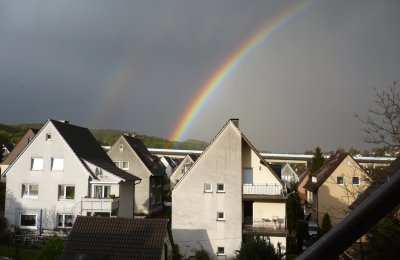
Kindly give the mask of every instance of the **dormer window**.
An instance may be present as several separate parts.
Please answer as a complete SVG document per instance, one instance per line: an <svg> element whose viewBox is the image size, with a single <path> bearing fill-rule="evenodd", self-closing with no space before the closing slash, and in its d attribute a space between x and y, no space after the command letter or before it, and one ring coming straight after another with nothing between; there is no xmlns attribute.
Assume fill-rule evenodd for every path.
<svg viewBox="0 0 400 260"><path fill-rule="evenodd" d="M157 162L154 162L153 165L153 169L157 169L158 165L157 167Z"/></svg>
<svg viewBox="0 0 400 260"><path fill-rule="evenodd" d="M317 177L316 176L312 176L312 182L315 183L317 182Z"/></svg>
<svg viewBox="0 0 400 260"><path fill-rule="evenodd" d="M47 133L46 136L46 141L51 141L52 140L51 135L51 133Z"/></svg>

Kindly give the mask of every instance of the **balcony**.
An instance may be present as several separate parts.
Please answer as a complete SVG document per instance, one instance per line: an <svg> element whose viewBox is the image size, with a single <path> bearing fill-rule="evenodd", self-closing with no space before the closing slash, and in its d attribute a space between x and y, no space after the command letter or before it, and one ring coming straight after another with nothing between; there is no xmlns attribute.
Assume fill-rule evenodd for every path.
<svg viewBox="0 0 400 260"><path fill-rule="evenodd" d="M288 231L286 227L285 219L284 217L272 216L274 217L267 218L263 218L248 220L245 219L243 229L243 233L247 233L263 235L270 234L279 235L277 234L283 235L287 235Z"/></svg>
<svg viewBox="0 0 400 260"><path fill-rule="evenodd" d="M282 195L282 187L281 185L273 184L244 184L243 187L243 195L269 195L271 196Z"/></svg>
<svg viewBox="0 0 400 260"><path fill-rule="evenodd" d="M82 198L81 203L81 209L82 211L93 212L110 212L118 210L119 204L119 198L113 198L115 199L107 198Z"/></svg>

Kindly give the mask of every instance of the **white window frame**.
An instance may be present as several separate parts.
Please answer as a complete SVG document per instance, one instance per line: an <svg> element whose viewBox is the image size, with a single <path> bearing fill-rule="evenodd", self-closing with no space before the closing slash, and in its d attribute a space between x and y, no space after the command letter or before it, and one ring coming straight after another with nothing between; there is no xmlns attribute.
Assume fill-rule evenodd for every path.
<svg viewBox="0 0 400 260"><path fill-rule="evenodd" d="M129 170L129 161L122 161L122 169L125 170ZM128 167L123 167L126 165L124 165L126 162L127 166Z"/></svg>
<svg viewBox="0 0 400 260"><path fill-rule="evenodd" d="M119 169L120 167L120 162L118 161L114 161L114 163Z"/></svg>
<svg viewBox="0 0 400 260"><path fill-rule="evenodd" d="M124 145L123 144L119 144L119 150L122 150L120 151L124 150Z"/></svg>
<svg viewBox="0 0 400 260"><path fill-rule="evenodd" d="M348 165L350 165L350 160L346 160L346 165L350 166Z"/></svg>
<svg viewBox="0 0 400 260"><path fill-rule="evenodd" d="M112 191L112 185L102 184L104 185L96 184L94 185L93 186L93 198L101 198L101 199L105 198L109 198L110 195ZM101 187L101 192L100 196L97 196L96 191L97 193L97 187ZM109 188L109 192L110 193L106 194L106 187L111 187Z"/></svg>
<svg viewBox="0 0 400 260"><path fill-rule="evenodd" d="M72 224L73 224L75 219L73 214L67 213L69 214L65 213L60 213L58 214L57 223L57 228L72 228ZM65 216L72 216L72 219L71 226L65 226ZM61 226L59 225L60 219L61 216L62 218L62 224Z"/></svg>
<svg viewBox="0 0 400 260"><path fill-rule="evenodd" d="M360 177L358 176L353 176L352 179L352 185L358 185L356 186L360 185ZM354 181L355 178L358 178L358 183L355 184Z"/></svg>
<svg viewBox="0 0 400 260"><path fill-rule="evenodd" d="M336 182L338 185L344 185L344 176L337 176L336 179L337 179ZM340 182L342 183L339 183L339 179L340 177L342 181Z"/></svg>
<svg viewBox="0 0 400 260"><path fill-rule="evenodd" d="M19 216L19 228L22 229L37 229L37 224L38 218L37 214L27 213L20 213ZM23 226L21 222L21 219L23 215L28 216L26 215L35 216L35 226Z"/></svg>
<svg viewBox="0 0 400 260"><path fill-rule="evenodd" d="M75 200L75 194L76 188L75 190L75 185L63 184L59 185L58 186L58 192L59 190L58 199L60 201L68 201ZM73 187L74 189L74 197L72 198L67 198L67 188L69 187ZM61 193L60 195L61 189L61 187L64 187L62 196L64 197L62 199L61 197Z"/></svg>
<svg viewBox="0 0 400 260"><path fill-rule="evenodd" d="M225 184L223 183L217 183L217 193L225 193ZM222 184L222 189L220 189L220 187Z"/></svg>
<svg viewBox="0 0 400 260"><path fill-rule="evenodd" d="M217 214L217 220L220 221L224 221L225 219L225 212L221 211L218 211ZM222 217L219 215L222 214Z"/></svg>
<svg viewBox="0 0 400 260"><path fill-rule="evenodd" d="M218 247L217 250L217 255L221 255L221 256L225 255L225 248L223 247Z"/></svg>
<svg viewBox="0 0 400 260"><path fill-rule="evenodd" d="M46 133L46 141L51 141L52 139L51 133Z"/></svg>
<svg viewBox="0 0 400 260"><path fill-rule="evenodd" d="M22 184L22 198L34 199L38 199L38 195L40 194L35 195L31 195L30 193L31 189L31 186L37 186L37 193L39 193L39 185L37 184ZM26 195L24 195L25 187L28 187L28 194Z"/></svg>
<svg viewBox="0 0 400 260"><path fill-rule="evenodd" d="M64 169L64 159L60 157L52 157L51 162L51 170L54 171L63 171Z"/></svg>
<svg viewBox="0 0 400 260"><path fill-rule="evenodd" d="M44 169L44 161L43 157L32 157L31 160L31 171L43 171Z"/></svg>
<svg viewBox="0 0 400 260"><path fill-rule="evenodd" d="M207 193L212 193L212 184L210 183L204 183L204 192ZM209 186L209 187L206 186L210 185Z"/></svg>

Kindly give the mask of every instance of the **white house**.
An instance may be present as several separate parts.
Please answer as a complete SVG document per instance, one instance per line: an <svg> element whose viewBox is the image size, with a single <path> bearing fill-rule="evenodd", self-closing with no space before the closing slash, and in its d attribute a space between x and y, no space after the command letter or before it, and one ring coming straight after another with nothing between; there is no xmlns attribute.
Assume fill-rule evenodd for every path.
<svg viewBox="0 0 400 260"><path fill-rule="evenodd" d="M72 125L65 121L57 121L49 119L3 174L7 179L5 215L9 223L23 230L31 230L40 234L45 230L53 230L57 228L67 228L71 227L77 215L95 215L133 217L134 211L134 205L135 185L140 182L139 178L116 167L87 128Z"/></svg>
<svg viewBox="0 0 400 260"><path fill-rule="evenodd" d="M187 173L183 175L172 191L172 232L175 243L179 246L180 252L187 257L193 255L191 248L203 248L216 256L214 259L229 259L233 257L235 250L239 250L243 234L257 234L263 236L269 236L275 247L280 243L284 253L286 246L286 237L288 233L286 227L286 198L283 194L285 184L273 171L249 141L238 128L238 119L233 119L228 121L197 160L193 164Z"/></svg>

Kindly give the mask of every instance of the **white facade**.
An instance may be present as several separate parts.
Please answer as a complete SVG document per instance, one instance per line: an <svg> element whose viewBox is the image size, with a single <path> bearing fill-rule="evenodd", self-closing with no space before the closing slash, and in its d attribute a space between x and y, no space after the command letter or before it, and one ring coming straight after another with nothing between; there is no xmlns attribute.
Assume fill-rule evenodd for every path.
<svg viewBox="0 0 400 260"><path fill-rule="evenodd" d="M258 219L265 220L265 225L269 224L272 232L265 234L270 236L273 243L281 242L284 249L286 245L285 221L285 200L282 194L284 184L272 171L254 148L242 134L232 121L229 121L199 158L177 184L172 192L172 231L175 243L179 246L180 252L187 257L193 254L191 248L200 249L200 245L218 259L229 259L234 256L235 250L239 250L246 224L246 217L249 221L249 227L257 229ZM278 225L279 235L274 235L272 220L276 215L279 220Z"/></svg>
<svg viewBox="0 0 400 260"><path fill-rule="evenodd" d="M92 215L96 212L105 213L112 216L113 208L115 212L121 205L119 201L123 198L111 199L109 195L114 193L117 198L121 193L121 185L129 185L130 193L134 192L134 181L126 181L78 157L65 140L50 119L26 147L5 173L7 177L7 182L5 214L9 224L13 224L21 229L40 231L44 229L65 228L71 227L76 215ZM96 196L103 199L99 208L95 206L90 207L82 201L94 198L95 185L103 186L103 193ZM94 175L101 172L101 178ZM134 216L132 211L130 216Z"/></svg>

